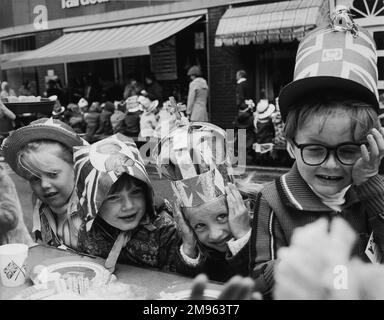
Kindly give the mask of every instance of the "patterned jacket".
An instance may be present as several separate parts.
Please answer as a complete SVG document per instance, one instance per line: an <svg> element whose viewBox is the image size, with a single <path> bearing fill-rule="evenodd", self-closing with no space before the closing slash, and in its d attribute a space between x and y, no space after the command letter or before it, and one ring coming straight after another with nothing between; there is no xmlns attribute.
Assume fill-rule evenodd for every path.
<svg viewBox="0 0 384 320"><path fill-rule="evenodd" d="M176 227L172 218L166 211L161 211L155 218L141 223L132 233L129 240L119 255L118 262L124 264L132 264L144 267L150 267L159 269L165 271L176 271L176 264L175 259L177 256L178 239ZM121 231L105 222L100 216L97 216L94 221L90 230L87 233L83 227L79 233L79 245L78 249L82 252L102 257L107 258L118 236Z"/></svg>
<svg viewBox="0 0 384 320"><path fill-rule="evenodd" d="M257 198L252 231L250 248L252 275L256 282L256 289L267 296L271 296L274 283L273 274L277 251L280 247L289 246L293 232L296 228L313 222L321 217L331 218L336 215L344 218L356 232L358 236L352 255L360 257L364 261L368 262L369 260L365 252L371 233L373 234L374 241L383 253L384 251L384 178L378 175L373 177L358 187L351 187L346 194L346 202L342 207L342 211L338 213L322 203L299 174L296 163L291 170L275 181L265 186Z"/></svg>

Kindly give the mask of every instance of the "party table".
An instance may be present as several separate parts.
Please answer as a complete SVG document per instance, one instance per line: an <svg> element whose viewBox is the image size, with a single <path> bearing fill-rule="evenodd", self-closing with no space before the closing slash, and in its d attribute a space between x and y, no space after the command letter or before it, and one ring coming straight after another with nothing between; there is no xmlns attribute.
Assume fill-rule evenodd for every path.
<svg viewBox="0 0 384 320"><path fill-rule="evenodd" d="M114 273L118 280L127 284L143 287L149 289L147 297L149 299L156 299L160 298L159 293L170 288L181 285L191 285L192 279L173 273L162 272L154 269L137 267L129 265L118 264ZM52 247L41 245L30 247L27 262L27 273L44 260L72 256L76 256L80 259L94 259L95 262L103 263L104 260L100 258L80 255L70 252ZM23 290L33 285L32 281L28 278L25 284L21 286L13 288L5 287L0 283L0 300L11 299Z"/></svg>

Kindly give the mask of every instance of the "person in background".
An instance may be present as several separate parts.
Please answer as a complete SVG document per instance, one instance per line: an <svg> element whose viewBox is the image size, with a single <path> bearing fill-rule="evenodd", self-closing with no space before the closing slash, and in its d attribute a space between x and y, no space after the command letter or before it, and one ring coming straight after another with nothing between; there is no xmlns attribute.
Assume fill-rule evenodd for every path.
<svg viewBox="0 0 384 320"><path fill-rule="evenodd" d="M67 109L64 114L65 114L66 123L69 124L76 133L81 134L85 132L85 128L86 124L85 125L83 113L81 112L80 108L77 104L71 103L67 106Z"/></svg>
<svg viewBox="0 0 384 320"><path fill-rule="evenodd" d="M164 102L157 114L157 124L154 130L153 135L155 138L161 138L163 134L168 134L176 125L176 115L175 113L171 113L168 109L170 102L167 100L168 101Z"/></svg>
<svg viewBox="0 0 384 320"><path fill-rule="evenodd" d="M189 85L186 114L190 121L208 121L207 105L208 97L208 85L206 81L202 76L200 67L196 65L191 67L188 71L187 75L190 77L191 81Z"/></svg>
<svg viewBox="0 0 384 320"><path fill-rule="evenodd" d="M129 137L138 137L140 130L140 117L142 113L141 107L138 101L138 96L132 96L126 100L126 107L127 111L124 120L119 123L116 128L114 133L120 133Z"/></svg>
<svg viewBox="0 0 384 320"><path fill-rule="evenodd" d="M95 134L100 137L98 137L98 139L102 139L105 137L113 134L113 131L111 121L111 117L113 114L115 110L115 106L114 105L111 101L107 101L101 105L102 109L100 116L100 122L99 127Z"/></svg>
<svg viewBox="0 0 384 320"><path fill-rule="evenodd" d="M100 103L98 102L93 102L90 107L88 112L84 113L84 121L86 125L86 129L85 132L86 134L84 138L86 140L90 143L94 142L95 134L100 124L100 116L101 110Z"/></svg>
<svg viewBox="0 0 384 320"><path fill-rule="evenodd" d="M157 100L161 103L162 103L163 99L163 90L161 86L156 80L154 74L150 73L145 75L145 87L143 92L142 90L142 94L147 97L152 101Z"/></svg>
<svg viewBox="0 0 384 320"><path fill-rule="evenodd" d="M29 96L33 95L32 90L32 88L29 82L29 80L24 80L22 84L18 91L20 97L21 96Z"/></svg>
<svg viewBox="0 0 384 320"><path fill-rule="evenodd" d="M157 112L158 100L153 101L151 102L148 98L141 96L140 95L139 100L144 110L144 111L141 116L140 121L140 137L150 138L153 137L155 128L156 128L158 122L157 119Z"/></svg>
<svg viewBox="0 0 384 320"><path fill-rule="evenodd" d="M90 73L84 77L84 97L88 102L90 105L91 103L101 101L101 92L102 90L101 85L99 79L96 75Z"/></svg>
<svg viewBox="0 0 384 320"><path fill-rule="evenodd" d="M253 149L253 145L256 139L256 136L254 124L254 108L255 106L253 100L247 100L238 108L238 115L234 123L235 131L235 144L234 144L236 155L237 155L239 151L244 146L239 146L238 142L239 136L239 129L245 129L246 137L245 151L246 153L246 161L249 165L255 161L255 153Z"/></svg>
<svg viewBox="0 0 384 320"><path fill-rule="evenodd" d="M23 243L28 245L32 245L33 241L28 231L24 222L23 213L17 191L14 183L7 173L6 168L2 165L0 165L0 245L12 243Z"/></svg>
<svg viewBox="0 0 384 320"><path fill-rule="evenodd" d="M113 132L115 132L116 129L120 122L125 119L126 113L126 103L125 101L121 101L119 102L118 102L113 114L112 114L110 119Z"/></svg>
<svg viewBox="0 0 384 320"><path fill-rule="evenodd" d="M274 126L272 120L272 115L275 111L275 106L266 99L261 99L256 107L256 111L254 114L255 138L255 142L254 149L256 153L256 161L258 164L265 165L271 161L270 154L273 149L273 144L275 135L275 131Z"/></svg>
<svg viewBox="0 0 384 320"><path fill-rule="evenodd" d="M136 96L140 95L140 94L143 89L142 85L136 80L135 79L131 79L125 86L123 96L125 100L132 96Z"/></svg>
<svg viewBox="0 0 384 320"><path fill-rule="evenodd" d="M57 96L57 99L61 101L63 101L64 95L63 96L63 91L61 87L58 82L58 81L51 79L50 79L47 84L47 87L45 95L47 97L53 96Z"/></svg>
<svg viewBox="0 0 384 320"><path fill-rule="evenodd" d="M245 101L251 99L250 90L247 78L247 74L244 70L240 70L236 72L236 102L237 110L240 110L240 107L246 107L246 105Z"/></svg>
<svg viewBox="0 0 384 320"><path fill-rule="evenodd" d="M11 96L16 96L16 94L13 89L10 88L8 83L7 81L3 81L1 84L1 88L0 97L1 100L6 102L8 97Z"/></svg>
<svg viewBox="0 0 384 320"><path fill-rule="evenodd" d="M14 131L16 115L9 109L4 105L4 103L0 101L0 136L1 138L5 138L13 129Z"/></svg>
<svg viewBox="0 0 384 320"><path fill-rule="evenodd" d="M65 107L61 105L60 101L57 99L55 102L52 113L52 118L55 119L59 120L63 122L65 122L65 113L66 109Z"/></svg>

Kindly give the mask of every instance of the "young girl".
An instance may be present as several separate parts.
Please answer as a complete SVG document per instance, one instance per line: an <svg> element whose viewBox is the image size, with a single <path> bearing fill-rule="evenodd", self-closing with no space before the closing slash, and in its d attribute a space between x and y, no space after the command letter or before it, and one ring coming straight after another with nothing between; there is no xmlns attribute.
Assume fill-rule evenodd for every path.
<svg viewBox="0 0 384 320"><path fill-rule="evenodd" d="M4 155L7 162L18 175L28 180L32 189L34 198L33 229L36 239L46 244L56 246L64 245L75 249L77 245L77 231L80 220L70 210L70 201L72 197L75 185L74 176L72 147L86 144L69 126L58 120L42 118L33 122L29 125L16 130L12 135L7 138L3 144Z"/></svg>
<svg viewBox="0 0 384 320"><path fill-rule="evenodd" d="M175 207L176 218L183 242L178 251L181 259L184 263L177 271L192 276L202 272L207 274L211 280L225 281L235 274L249 275L248 263L249 247L248 243L251 231L249 211L240 193L232 182L232 178L227 171L225 149L225 132L220 128L210 124L194 123L179 127L162 139L158 146L160 152L157 161L159 171L171 180L171 184L178 203ZM243 183L241 189L256 192L259 185L252 184L248 178L247 183ZM212 143L216 143L214 147Z"/></svg>
<svg viewBox="0 0 384 320"><path fill-rule="evenodd" d="M158 268L164 270L176 271L174 261L176 257L177 232L172 217L164 210L154 208L153 195L153 190L138 149L131 139L120 134L117 134L92 145L80 148L75 153L75 167L77 186L77 191L80 200L79 204L84 222L79 235L79 251L106 258L105 266L110 270L114 270L116 262Z"/></svg>
<svg viewBox="0 0 384 320"><path fill-rule="evenodd" d="M276 253L279 248L290 245L293 231L298 227L311 223L321 217L331 218L338 215L344 218L359 235L352 253L365 261L382 262L380 254L384 249L384 182L382 177L378 175L379 164L384 154L384 132L380 125L377 114L378 108L376 54L374 41L366 31L356 26L350 18L345 9L338 11L330 27L318 29L309 34L299 45L297 56L294 81L283 89L278 99L283 119L286 123L285 130L290 155L296 160L291 170L274 182L265 186L258 197L251 241L251 261L254 265L253 276L256 280L256 288L265 294L271 294L274 283L274 270L276 263ZM315 43L320 46L321 55L312 47ZM346 65L350 67L350 72L345 72ZM307 73L303 70L313 70Z"/></svg>

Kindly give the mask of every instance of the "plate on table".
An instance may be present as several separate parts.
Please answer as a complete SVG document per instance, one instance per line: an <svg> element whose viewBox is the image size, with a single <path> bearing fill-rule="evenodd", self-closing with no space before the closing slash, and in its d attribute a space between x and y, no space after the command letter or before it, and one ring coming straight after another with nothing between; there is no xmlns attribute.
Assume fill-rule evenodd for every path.
<svg viewBox="0 0 384 320"><path fill-rule="evenodd" d="M46 260L39 264L33 267L30 273L30 277L34 284L33 286L26 289L17 295L14 299L30 299L34 300L47 299L82 299L90 289L104 285L111 280L110 272L101 264L94 261L91 258L75 256L58 258Z"/></svg>
<svg viewBox="0 0 384 320"><path fill-rule="evenodd" d="M172 286L161 292L160 293L160 300L189 300L191 293L191 289L192 283L188 284L183 284ZM204 300L217 300L223 288L223 285L208 283L204 292L204 297L203 295Z"/></svg>

